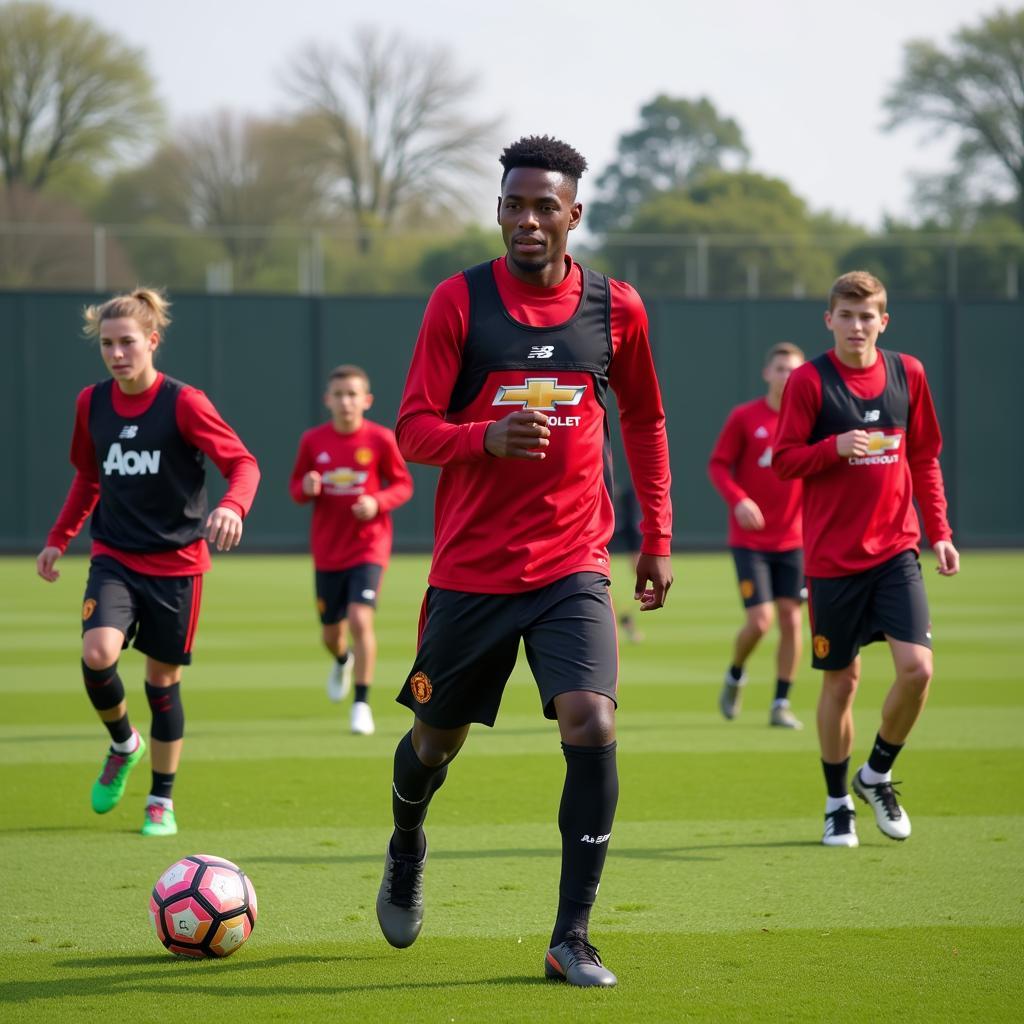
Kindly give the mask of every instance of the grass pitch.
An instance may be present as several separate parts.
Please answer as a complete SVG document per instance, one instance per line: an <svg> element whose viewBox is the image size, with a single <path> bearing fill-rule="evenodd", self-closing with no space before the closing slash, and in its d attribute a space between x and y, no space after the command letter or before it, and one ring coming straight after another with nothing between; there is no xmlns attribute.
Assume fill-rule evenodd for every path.
<svg viewBox="0 0 1024 1024"><path fill-rule="evenodd" d="M391 700L411 661L427 560L398 558L386 576L378 625L381 657L373 702L379 730L372 738L349 736L346 711L324 697L327 657L318 646L310 566L306 558L219 556L207 581L195 663L185 674L186 752L175 793L180 835L163 840L138 836L149 768L138 768L119 807L102 818L90 812L89 789L104 754L104 735L81 689L77 624L87 562L68 558L54 587L35 579L31 558L0 560L0 1020L148 1021L222 1019L313 1021L568 1021L592 1016L621 1021L1018 1021L1024 1000L1020 955L1024 939L1024 688L1022 555L966 552L960 577L938 580L925 557L935 630L937 672L929 705L896 769L915 832L903 845L885 839L859 803L859 850L820 847L823 791L813 725L818 679L805 656L793 697L803 733L768 729L773 643L756 652L741 718L727 724L715 710L718 687L741 614L727 556L679 556L668 608L642 617L643 643L622 642L619 723L620 805L591 935L621 983L612 991L581 991L543 981L542 960L554 912L559 864L556 817L563 772L556 726L544 720L525 665L517 669L494 731L477 726L430 810L425 931L409 951L392 950L379 935L373 909L390 822L390 774L393 749L411 716ZM178 857L196 851L228 856L250 873L259 895L260 917L250 943L228 961L197 962L174 959L159 945L147 919L147 895L158 874ZM864 681L857 702L857 762L873 737L891 668L884 647L865 651ZM148 729L140 656L132 650L121 661L133 721ZM614 587L620 607L630 602L630 573L620 561Z"/></svg>

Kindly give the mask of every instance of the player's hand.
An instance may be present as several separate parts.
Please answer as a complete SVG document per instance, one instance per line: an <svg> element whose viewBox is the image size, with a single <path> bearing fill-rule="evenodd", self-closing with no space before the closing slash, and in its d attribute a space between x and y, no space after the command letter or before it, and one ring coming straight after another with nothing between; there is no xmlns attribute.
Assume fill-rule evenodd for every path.
<svg viewBox="0 0 1024 1024"><path fill-rule="evenodd" d="M634 599L640 602L640 611L644 612L658 609L664 606L668 591L673 583L673 576L669 557L639 554L636 565L636 580Z"/></svg>
<svg viewBox="0 0 1024 1024"><path fill-rule="evenodd" d="M491 454L500 458L518 458L532 460L540 460L545 458L544 448L549 445L550 430L547 425L549 417L535 410L521 410L513 413L503 419L490 423L485 432L484 447Z"/></svg>
<svg viewBox="0 0 1024 1024"><path fill-rule="evenodd" d="M379 511L379 503L376 498L367 494L363 494L351 505L351 510L356 519L362 522L366 522L375 518Z"/></svg>
<svg viewBox="0 0 1024 1024"><path fill-rule="evenodd" d="M750 531L759 531L764 529L765 523L763 515L758 505L751 498L743 498L735 505L733 511L738 524L742 529Z"/></svg>
<svg viewBox="0 0 1024 1024"><path fill-rule="evenodd" d="M958 573L960 568L959 553L950 540L937 541L933 546L938 561L937 570L940 575L947 576L952 576Z"/></svg>
<svg viewBox="0 0 1024 1024"><path fill-rule="evenodd" d="M222 507L217 507L209 516L207 522L207 537L210 543L215 545L218 551L225 551L234 548L240 541L243 530L242 518L235 511Z"/></svg>
<svg viewBox="0 0 1024 1024"><path fill-rule="evenodd" d="M320 496L322 489L322 478L320 473L314 469L306 473L302 479L302 488L303 494L313 497Z"/></svg>
<svg viewBox="0 0 1024 1024"><path fill-rule="evenodd" d="M836 446L838 455L842 457L863 456L868 453L869 433L860 429L855 429L836 436Z"/></svg>
<svg viewBox="0 0 1024 1024"><path fill-rule="evenodd" d="M38 554L36 562L36 567L37 573L40 577L49 582L54 582L60 577L60 572L54 567L57 560L62 554L59 548L52 546L47 546Z"/></svg>

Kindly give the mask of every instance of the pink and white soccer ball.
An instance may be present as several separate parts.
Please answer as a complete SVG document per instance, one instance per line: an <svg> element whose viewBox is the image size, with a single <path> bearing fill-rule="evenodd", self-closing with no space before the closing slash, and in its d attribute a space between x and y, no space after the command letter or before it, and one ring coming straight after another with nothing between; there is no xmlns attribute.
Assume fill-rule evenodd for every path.
<svg viewBox="0 0 1024 1024"><path fill-rule="evenodd" d="M257 915L257 897L250 879L237 865L226 859L206 854L196 854L185 857L168 867L156 881L149 901L149 913L158 938L173 954L200 958L229 956L246 942L255 926Z"/></svg>

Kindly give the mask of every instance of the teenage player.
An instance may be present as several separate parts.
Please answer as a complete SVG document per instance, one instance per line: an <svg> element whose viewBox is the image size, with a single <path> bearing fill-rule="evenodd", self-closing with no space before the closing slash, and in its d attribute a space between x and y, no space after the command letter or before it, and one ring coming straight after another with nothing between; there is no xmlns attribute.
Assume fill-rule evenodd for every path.
<svg viewBox="0 0 1024 1024"><path fill-rule="evenodd" d="M545 716L557 720L567 768L558 819L563 851L558 908L545 966L546 975L584 986L615 984L588 939L588 924L610 839L618 789L615 754L616 622L608 595L608 543L614 528L604 397L610 385L618 399L624 444L643 518L635 591L642 612L661 608L671 583L669 469L663 410L642 303L632 287L580 266L566 254L568 234L581 220L576 184L587 163L572 147L546 136L523 138L505 149L497 214L507 254L441 282L429 300L409 371L397 425L398 442L408 460L442 466L437 492L434 555L422 612L417 656L397 699L415 712L413 726L396 748L393 781L394 832L388 845L376 912L388 942L402 948L415 942L423 917L422 881L428 846L422 828L428 805L475 722L492 725L522 638Z"/></svg>
<svg viewBox="0 0 1024 1024"><path fill-rule="evenodd" d="M943 577L959 572L959 555L951 540L939 456L942 439L923 365L917 358L877 348L878 337L889 324L885 286L868 272L856 271L840 276L832 286L825 321L834 338L834 348L793 371L784 392L772 465L783 479L802 478L805 546L814 666L825 671L816 719L827 792L823 843L832 846L857 847L854 806L847 789L847 771L853 744L852 704L860 676L860 646L878 640L888 641L896 676L882 709L881 723L869 757L853 777L853 791L873 809L878 827L888 837L901 841L911 834L910 818L898 802L890 771L925 703L933 670L929 610L919 562L920 530L914 504L915 498Z"/></svg>
<svg viewBox="0 0 1024 1024"><path fill-rule="evenodd" d="M801 652L801 601L804 584L801 517L801 486L798 480L781 480L771 471L772 443L777 423L782 393L791 372L804 361L803 351L791 343L781 342L768 351L762 375L767 385L766 395L732 409L710 456L709 477L730 510L728 533L746 618L734 641L732 661L725 674L718 706L729 721L739 715L746 680L745 663L773 622L773 604L778 616L779 642L776 659L776 688L769 719L772 726L801 730L802 725L790 709L789 695Z"/></svg>
<svg viewBox="0 0 1024 1024"><path fill-rule="evenodd" d="M98 813L110 812L121 800L129 774L142 758L148 745L130 722L118 663L121 650L131 643L145 655L145 690L152 714L150 737L152 780L141 833L152 837L177 833L172 791L183 745L184 715L180 693L182 666L189 664L199 615L203 575L211 566L207 540L223 552L237 546L260 477L256 461L202 392L156 370L154 359L169 321L167 300L156 290L140 289L85 309L85 333L99 338L100 353L112 379L85 388L78 396L70 455L76 473L63 507L37 559L37 574L51 583L60 576L55 564L91 513L92 556L82 611L82 670L87 694L110 735L111 746L92 791L92 808ZM208 455L228 481L227 494L208 515L203 462Z"/></svg>
<svg viewBox="0 0 1024 1024"><path fill-rule="evenodd" d="M329 374L324 401L332 420L303 433L290 480L290 493L297 503L312 503L311 548L314 562L317 605L322 626L322 641L334 661L327 682L328 698L339 703L349 692L354 668L355 690L350 716L351 732L370 736L375 728L368 695L374 676L377 649L374 618L381 577L390 557L392 538L391 511L408 501L412 493L412 480L391 430L364 418L373 401L368 374L358 366L342 364ZM351 650L346 635L346 622L351 636Z"/></svg>

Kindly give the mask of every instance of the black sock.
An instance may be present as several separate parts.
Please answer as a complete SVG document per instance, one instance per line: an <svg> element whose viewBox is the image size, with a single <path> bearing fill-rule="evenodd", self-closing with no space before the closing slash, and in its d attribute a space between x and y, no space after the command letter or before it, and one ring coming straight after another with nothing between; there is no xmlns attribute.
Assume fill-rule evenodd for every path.
<svg viewBox="0 0 1024 1024"><path fill-rule="evenodd" d="M118 662L106 668L97 670L91 668L82 660L82 667L83 679L90 702L97 711L103 711L115 708L125 699L125 693L123 683L117 670Z"/></svg>
<svg viewBox="0 0 1024 1024"><path fill-rule="evenodd" d="M395 750L392 798L395 829L391 840L392 854L422 858L425 851L426 841L422 826L432 797L445 779L449 762L437 767L426 766L421 762L414 749L410 730L399 742Z"/></svg>
<svg viewBox="0 0 1024 1024"><path fill-rule="evenodd" d="M868 759L868 766L877 773L882 774L890 771L897 756L902 749L903 744L892 744L884 740L879 732L876 736L873 748Z"/></svg>
<svg viewBox="0 0 1024 1024"><path fill-rule="evenodd" d="M175 777L175 773L162 773L152 770L152 783L150 793L151 796L167 799L171 799Z"/></svg>
<svg viewBox="0 0 1024 1024"><path fill-rule="evenodd" d="M743 672L743 668L741 666L731 665L728 671L734 682L738 682L742 676Z"/></svg>
<svg viewBox="0 0 1024 1024"><path fill-rule="evenodd" d="M113 743L123 743L130 739L132 734L132 728L127 713L123 717L113 722L106 721L103 723L107 729Z"/></svg>
<svg viewBox="0 0 1024 1024"><path fill-rule="evenodd" d="M791 681L786 680L779 678L776 682L775 701L788 700L790 689L792 685Z"/></svg>
<svg viewBox="0 0 1024 1024"><path fill-rule="evenodd" d="M841 798L848 795L847 780L849 757L838 763L829 763L822 760L822 765L829 797L836 798Z"/></svg>
<svg viewBox="0 0 1024 1024"><path fill-rule="evenodd" d="M345 650L347 651L343 654L336 655L336 660L339 665L345 665L348 661L352 652Z"/></svg>
<svg viewBox="0 0 1024 1024"><path fill-rule="evenodd" d="M146 681L145 692L152 712L151 735L153 739L164 742L171 742L182 739L184 735L185 719L180 693L180 683L174 683L165 687L155 686Z"/></svg>
<svg viewBox="0 0 1024 1024"><path fill-rule="evenodd" d="M356 683L354 687L354 702L368 702L369 688L370 688L368 684Z"/></svg>
<svg viewBox="0 0 1024 1024"><path fill-rule="evenodd" d="M603 747L579 747L562 743L566 764L566 773L558 820L562 841L562 860L558 910L551 940L551 946L560 944L571 930L586 936L590 905L594 904L608 848L619 791L615 742Z"/></svg>

